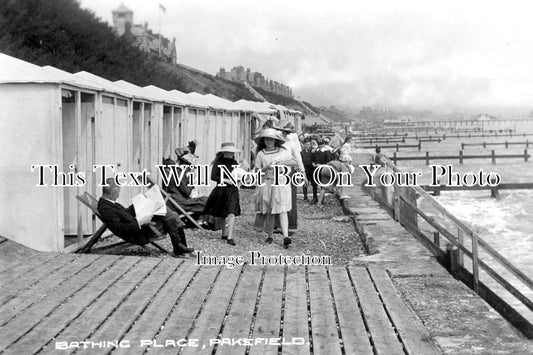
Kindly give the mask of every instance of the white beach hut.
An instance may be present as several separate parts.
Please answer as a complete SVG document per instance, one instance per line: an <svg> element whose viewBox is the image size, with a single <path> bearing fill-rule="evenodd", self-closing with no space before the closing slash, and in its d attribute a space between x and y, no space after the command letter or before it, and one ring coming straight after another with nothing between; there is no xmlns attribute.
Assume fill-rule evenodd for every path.
<svg viewBox="0 0 533 355"><path fill-rule="evenodd" d="M2 108L0 127L2 150L0 157L0 198L3 202L0 213L0 235L37 250L48 251L62 251L68 249L70 242L77 245L80 234L89 233L88 216L76 203L75 195L83 190L90 176L82 177L95 161L95 151L98 128L95 122L97 97L103 88L68 73L50 68L43 68L0 53L0 104ZM43 173L42 182L39 175L41 169Z"/></svg>
<svg viewBox="0 0 533 355"><path fill-rule="evenodd" d="M184 112L188 104L188 102L183 99L175 97L168 91L152 85L142 88L160 99L164 102L161 120L158 127L160 148L159 149L159 164L161 164L163 159L167 158L171 158L175 160L175 149L181 147L184 141L183 137L184 135L183 120Z"/></svg>

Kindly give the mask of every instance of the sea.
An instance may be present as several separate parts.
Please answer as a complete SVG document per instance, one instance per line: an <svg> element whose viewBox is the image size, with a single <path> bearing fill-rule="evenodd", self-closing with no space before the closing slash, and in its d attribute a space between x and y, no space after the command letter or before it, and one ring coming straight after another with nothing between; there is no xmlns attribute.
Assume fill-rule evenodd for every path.
<svg viewBox="0 0 533 355"><path fill-rule="evenodd" d="M492 198L489 190L473 191L444 191L438 196L433 197L450 212L467 225L481 238L529 277L533 279L533 189L526 190L500 190L500 199ZM533 153L533 120L526 122L517 120L513 122L488 124L484 124L484 134L499 132L497 137L465 137L455 138L454 135L478 135L482 132L446 132L440 130L414 131L408 132L408 137L424 135L441 135L445 132L448 136L439 142L423 142L420 151L416 148L400 148L398 152L393 148L382 148L382 152L391 159L395 151L398 156L424 156L428 151L430 156L447 155L459 155L461 143L476 144L502 142L516 142L525 144L509 145L492 145L464 146L463 155L490 155L492 150L497 154L523 154L526 147L526 139L529 143L528 154ZM422 172L417 184L422 185L430 184L432 178L430 165L451 165L452 170L460 174L473 173L478 175L481 170L486 174L497 173L501 178L501 183L533 183L533 159L531 156L527 162L522 158L497 159L493 165L490 158L474 159L465 159L461 165L459 159L441 160L430 160L429 167L424 160L410 161L398 161L396 165L404 171ZM533 324L533 312L501 287L485 273L481 271L480 280L492 288ZM504 267L480 250L480 257L490 266L500 273L514 286L533 301L533 291L507 272ZM441 218L441 223L457 234L457 229L438 212L432 210L431 204L425 199L421 199L418 204L420 208L435 217ZM434 230L427 224L421 223L419 227L429 232ZM513 137L499 135L506 130L512 130ZM465 267L471 270L471 261L465 256ZM406 139L406 143L397 144L416 144L416 139ZM477 126L463 125L457 129L472 129ZM531 136L518 136L522 133L531 134ZM440 177L441 183L447 179Z"/></svg>

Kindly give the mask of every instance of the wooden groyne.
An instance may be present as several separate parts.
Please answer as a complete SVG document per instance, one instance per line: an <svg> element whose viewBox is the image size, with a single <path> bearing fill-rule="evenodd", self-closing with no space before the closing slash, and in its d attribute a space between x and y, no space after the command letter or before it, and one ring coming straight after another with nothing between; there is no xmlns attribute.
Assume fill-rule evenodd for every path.
<svg viewBox="0 0 533 355"><path fill-rule="evenodd" d="M465 159L491 159L492 164L496 164L496 159L503 159L518 158L523 159L527 162L530 157L528 153L527 149L524 149L524 154L496 154L494 149L492 150L490 155L486 154L471 155L464 154L463 150L459 151L459 155L430 155L430 151L426 151L424 156L397 156L396 152L393 153L392 160L395 166L398 161L425 161L427 166L430 164L430 160L455 160L462 164Z"/></svg>
<svg viewBox="0 0 533 355"><path fill-rule="evenodd" d="M379 147L382 148L393 148L397 150L395 151L399 151L401 147L402 148L417 148L420 152L421 148L421 143L420 140L418 144L394 144L390 145L384 144L378 144L372 145L362 146L359 148L370 149Z"/></svg>
<svg viewBox="0 0 533 355"><path fill-rule="evenodd" d="M518 119L496 119L480 120L476 119L454 120L424 121L396 122L391 122L388 126L413 127L439 127L474 126L487 126L499 124L531 123L533 123L533 118L520 118Z"/></svg>
<svg viewBox="0 0 533 355"><path fill-rule="evenodd" d="M461 145L461 150L464 150L464 147L471 146L482 146L484 149L488 146L505 146L505 148L507 148L511 145L517 145L521 146L525 145L527 149L528 148L529 148L530 143L527 139L525 142L507 142L509 141L501 142L492 142L472 143L466 143L462 142Z"/></svg>
<svg viewBox="0 0 533 355"><path fill-rule="evenodd" d="M443 185L439 186L421 185L420 187L426 191L432 192L434 196L439 196L441 192L446 191L468 191L491 190L491 197L498 198L499 196L499 191L504 190L528 190L533 189L533 183L502 183L495 186L482 186L478 185L472 186L455 186Z"/></svg>
<svg viewBox="0 0 533 355"><path fill-rule="evenodd" d="M487 138L510 137L524 137L533 136L533 133L500 133L496 132L492 133L485 132L477 134L467 133L469 134L454 134L438 132L431 133L426 131L425 134L418 134L422 132L416 132L412 135L408 135L408 133L403 134L396 132L393 134L380 133L375 135L350 135L357 142L375 142L379 140L383 140L387 143L387 140L397 139L398 143L410 139L417 140L436 141L440 141L448 139L471 138Z"/></svg>

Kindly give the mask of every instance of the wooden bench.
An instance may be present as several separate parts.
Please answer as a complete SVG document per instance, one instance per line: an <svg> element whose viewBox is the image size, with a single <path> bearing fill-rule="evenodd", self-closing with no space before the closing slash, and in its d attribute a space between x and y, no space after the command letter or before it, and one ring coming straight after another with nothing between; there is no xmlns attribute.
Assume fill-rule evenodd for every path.
<svg viewBox="0 0 533 355"><path fill-rule="evenodd" d="M98 206L98 200L88 192L83 193L85 194L76 197L79 201L88 207L92 212L96 216L102 221L102 225L90 238L83 248L79 249L77 253L89 253L94 245L97 243L103 234L108 228L104 222L97 208ZM170 253L155 242L165 237L153 224L149 224L149 226L156 237L150 239L149 243L164 253ZM133 244L141 247L151 255L157 255L144 245L133 243L126 241L122 241L98 249L106 249L115 247L126 244Z"/></svg>

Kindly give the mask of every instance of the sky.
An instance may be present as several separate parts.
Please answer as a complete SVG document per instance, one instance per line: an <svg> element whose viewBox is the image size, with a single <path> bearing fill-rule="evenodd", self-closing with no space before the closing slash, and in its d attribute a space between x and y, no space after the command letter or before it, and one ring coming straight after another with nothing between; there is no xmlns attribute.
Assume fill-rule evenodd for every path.
<svg viewBox="0 0 533 355"><path fill-rule="evenodd" d="M103 20L112 24L112 10L123 4L133 11L135 24L148 23L149 28L159 33L159 18L162 34L168 38L176 38L178 62L215 75L222 66L228 71L235 66L241 65L291 87L295 98L307 101L317 106L323 105L358 111L363 106L389 109L424 110L443 112L527 113L533 110L533 2L509 0L505 1L449 0L445 1L385 0L362 1L328 0L275 0L261 1L239 0L160 0L166 11L161 12L157 1L123 0L80 0L82 7L91 10Z"/></svg>

